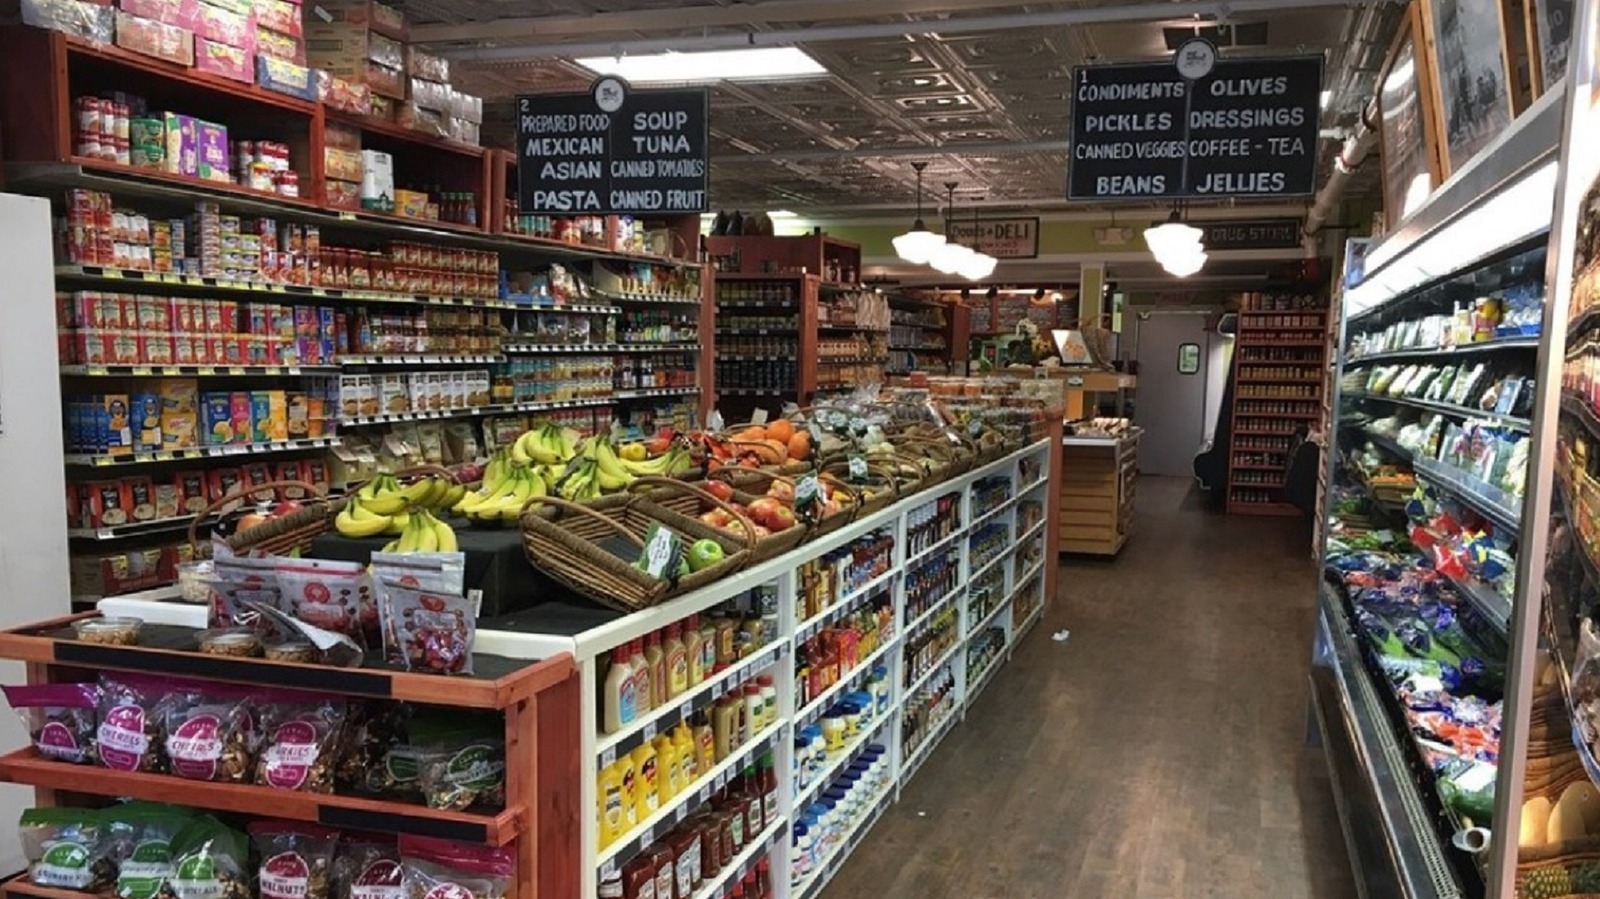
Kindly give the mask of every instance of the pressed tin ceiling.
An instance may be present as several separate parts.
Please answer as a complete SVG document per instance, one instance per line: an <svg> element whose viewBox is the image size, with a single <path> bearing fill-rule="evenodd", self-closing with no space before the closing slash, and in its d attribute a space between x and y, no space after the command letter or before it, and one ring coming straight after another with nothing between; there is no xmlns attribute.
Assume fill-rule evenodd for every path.
<svg viewBox="0 0 1600 899"><path fill-rule="evenodd" d="M509 144L510 98L518 94L583 90L592 74L561 58L564 44L605 56L604 47L652 42L657 52L677 43L739 35L797 31L795 43L829 70L826 77L782 82L726 82L712 88L712 197L718 206L823 212L904 208L914 200L913 161L929 161L926 182L935 194L944 180L962 184L958 199L982 197L989 203L1038 208L1063 204L1072 68L1083 63L1168 59L1169 28L1215 25L1215 18L1186 16L1187 1L1170 4L1174 16L1051 27L966 29L964 19L1117 8L1117 3L1018 3L999 0L755 0L406 0L416 36L445 53L471 54L527 45L528 57L477 62L458 58L453 65L456 84L490 99L485 143ZM1326 58L1325 85L1336 92L1322 123L1329 133L1354 127L1401 10L1390 3L1367 8L1290 0L1281 8L1232 16L1242 28L1237 44L1262 43L1225 51L1226 56L1321 54ZM1370 163L1352 185L1357 192L1375 189ZM1338 142L1324 140L1320 163L1327 170ZM858 26L880 26L871 36L851 37ZM913 33L883 35L884 25Z"/></svg>

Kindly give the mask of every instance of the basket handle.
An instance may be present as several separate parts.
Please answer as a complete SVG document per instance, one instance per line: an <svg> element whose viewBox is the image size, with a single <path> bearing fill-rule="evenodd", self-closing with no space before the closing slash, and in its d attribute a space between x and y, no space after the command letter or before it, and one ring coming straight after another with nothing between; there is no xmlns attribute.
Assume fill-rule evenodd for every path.
<svg viewBox="0 0 1600 899"><path fill-rule="evenodd" d="M630 492L639 486L656 487L678 490L710 503L728 513L740 522L747 551L754 551L756 544L754 532L754 524L747 516L713 494L695 485L674 479L646 476L636 478L629 488Z"/></svg>
<svg viewBox="0 0 1600 899"><path fill-rule="evenodd" d="M898 497L900 493L899 481L894 474L886 470L880 465L868 459L867 464L869 473L887 482L894 495ZM848 456L837 455L824 462L819 464L818 469L822 476L827 478L831 481L848 485L848 481L828 471L827 469L848 464Z"/></svg>
<svg viewBox="0 0 1600 899"><path fill-rule="evenodd" d="M249 501L255 493L268 489L275 490L288 487L296 487L306 489L307 497L300 505L329 502L322 490L315 485L308 482L291 479L265 482L253 485L240 484L236 489L210 504L191 521L186 531L187 539L193 551L199 553L198 530L200 524L224 507L231 503Z"/></svg>
<svg viewBox="0 0 1600 899"><path fill-rule="evenodd" d="M643 538L635 533L620 522L585 505L552 495L531 496L524 506L520 517L525 517L536 504L544 504L554 506L565 511L577 512L604 523L609 528L638 546L642 549L645 545Z"/></svg>
<svg viewBox="0 0 1600 899"><path fill-rule="evenodd" d="M714 478L731 483L732 473L742 474L747 473L755 473L764 476L769 484L776 482L786 483L793 487L794 482L791 478L763 468L745 468L725 466L709 474L707 479Z"/></svg>

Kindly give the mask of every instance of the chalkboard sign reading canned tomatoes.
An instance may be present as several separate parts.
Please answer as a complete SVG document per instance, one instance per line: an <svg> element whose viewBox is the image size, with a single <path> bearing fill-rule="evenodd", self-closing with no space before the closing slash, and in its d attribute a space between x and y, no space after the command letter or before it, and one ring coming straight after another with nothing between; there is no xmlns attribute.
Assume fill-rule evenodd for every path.
<svg viewBox="0 0 1600 899"><path fill-rule="evenodd" d="M705 89L634 91L619 79L605 76L584 94L524 96L517 99L519 201L523 214L692 214L707 211L709 94Z"/></svg>
<svg viewBox="0 0 1600 899"><path fill-rule="evenodd" d="M1313 192L1321 95L1322 60L1318 57L1218 60L1207 74L1191 82L1169 63L1077 67L1074 71L1072 147L1069 156L1068 197L1079 200L1308 195Z"/></svg>

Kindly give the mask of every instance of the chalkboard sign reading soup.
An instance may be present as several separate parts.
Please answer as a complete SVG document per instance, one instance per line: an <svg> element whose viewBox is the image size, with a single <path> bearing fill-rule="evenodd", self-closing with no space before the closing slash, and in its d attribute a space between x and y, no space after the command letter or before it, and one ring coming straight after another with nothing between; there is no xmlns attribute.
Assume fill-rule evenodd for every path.
<svg viewBox="0 0 1600 899"><path fill-rule="evenodd" d="M1068 198L1086 200L1309 195L1314 189L1322 66L1321 57L1285 57L1247 60L1218 60L1207 75L1190 82L1170 63L1076 67L1074 71L1072 152L1069 157Z"/></svg>
<svg viewBox="0 0 1600 899"><path fill-rule="evenodd" d="M587 94L518 97L519 202L522 214L571 214L682 215L707 211L709 93L704 89L635 91L616 78L606 77Z"/></svg>

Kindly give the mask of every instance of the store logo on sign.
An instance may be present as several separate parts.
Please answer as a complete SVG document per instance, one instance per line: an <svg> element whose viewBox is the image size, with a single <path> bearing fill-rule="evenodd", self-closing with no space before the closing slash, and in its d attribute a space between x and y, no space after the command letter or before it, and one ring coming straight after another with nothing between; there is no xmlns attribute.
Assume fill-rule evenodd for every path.
<svg viewBox="0 0 1600 899"><path fill-rule="evenodd" d="M1189 80L1197 80L1209 74L1217 62L1218 52L1216 47L1208 40L1196 37L1187 41L1178 48L1175 55L1175 65L1180 75Z"/></svg>

